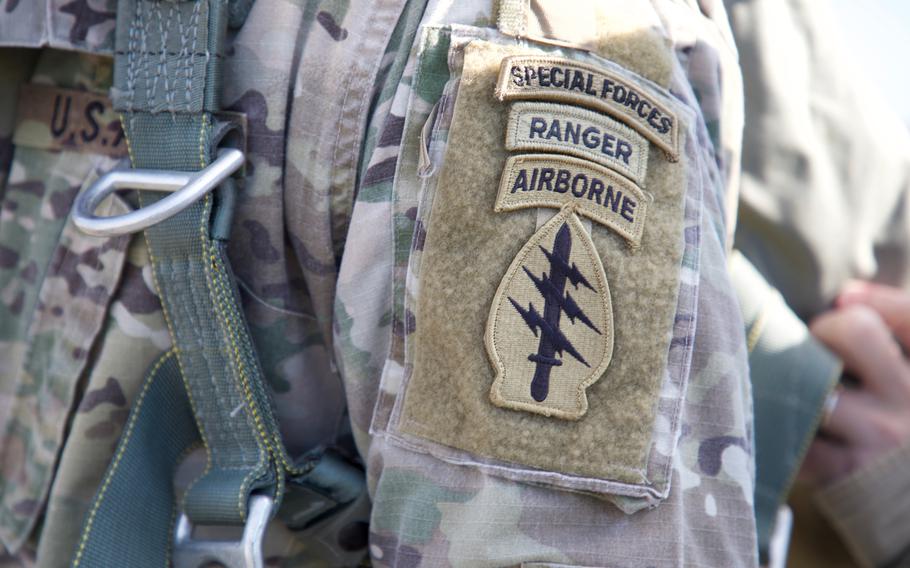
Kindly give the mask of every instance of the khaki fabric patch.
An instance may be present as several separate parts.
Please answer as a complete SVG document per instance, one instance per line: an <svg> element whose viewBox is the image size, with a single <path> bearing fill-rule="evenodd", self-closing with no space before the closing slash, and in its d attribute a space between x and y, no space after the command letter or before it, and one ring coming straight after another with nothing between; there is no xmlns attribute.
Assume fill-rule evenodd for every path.
<svg viewBox="0 0 910 568"><path fill-rule="evenodd" d="M495 374L483 339L494 298L507 269L538 228L538 209L523 209L505 214L495 212L496 193L509 153L503 142L509 107L492 96L503 57L534 52L528 46L504 46L476 39L465 47L463 71L454 106L447 147L430 209L419 218L425 229L416 296L408 338L413 355L390 426L410 447L424 447L428 441L465 452L476 460L492 460L498 466L628 484L647 484L646 471L676 311L683 249L683 210L688 161L668 162L661 153L651 152L645 183L653 198L638 249L618 234L595 223L589 235L609 281L615 345L607 373L587 388L588 410L581 419L570 421L498 407L489 400Z"/></svg>
<svg viewBox="0 0 910 568"><path fill-rule="evenodd" d="M501 178L495 209L498 212L537 207L561 208L569 203L577 208L578 213L617 232L635 246L639 245L645 225L650 199L642 190L629 180L607 169L585 160L551 154L530 154L510 157L507 161Z"/></svg>
<svg viewBox="0 0 910 568"><path fill-rule="evenodd" d="M491 401L498 406L567 419L580 419L589 408L585 390L602 376L609 365L613 349L613 321L609 287L599 255L572 206L568 206L542 227L519 252L506 273L493 301L485 335L486 347L496 374L490 393Z"/></svg>
<svg viewBox="0 0 910 568"><path fill-rule="evenodd" d="M679 128L677 116L670 109L640 88L615 74L593 65L555 56L533 56L523 55L505 58L502 62L495 92L500 100L528 99L572 103L607 113L629 125L666 152L671 160L675 161L679 158L678 139Z"/></svg>
<svg viewBox="0 0 910 568"><path fill-rule="evenodd" d="M20 94L19 118L14 137L14 144L49 150L68 150L107 155L113 157L122 157L128 154L118 115L113 109L108 97L90 92L33 84L27 84L22 87Z"/></svg>
<svg viewBox="0 0 910 568"><path fill-rule="evenodd" d="M548 151L565 153L592 160L626 175L638 184L643 183L646 171L649 148L648 142L630 128L602 114L569 105L531 102L516 102L511 107L506 134L506 148L510 150L527 151Z"/></svg>

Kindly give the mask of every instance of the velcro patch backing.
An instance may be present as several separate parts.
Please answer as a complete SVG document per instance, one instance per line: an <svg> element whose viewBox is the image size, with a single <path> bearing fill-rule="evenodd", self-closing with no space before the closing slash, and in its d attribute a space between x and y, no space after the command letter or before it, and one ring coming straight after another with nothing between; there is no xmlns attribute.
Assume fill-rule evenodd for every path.
<svg viewBox="0 0 910 568"><path fill-rule="evenodd" d="M553 154L530 154L513 156L508 159L504 168L495 207L495 212L510 211L535 207L561 208L568 204L574 205L579 213L617 232L635 246L640 244L650 200L643 191L630 181L608 169L585 160Z"/></svg>
<svg viewBox="0 0 910 568"><path fill-rule="evenodd" d="M576 104L607 113L624 122L665 151L671 160L675 161L679 158L678 139L679 126L677 116L661 102L617 75L592 65L554 56L535 56L520 55L505 58L502 62L495 92L499 100L543 100Z"/></svg>
<svg viewBox="0 0 910 568"><path fill-rule="evenodd" d="M602 114L573 106L552 103L518 102L513 104L510 111L506 133L506 146L507 150L561 152L592 160L626 175L638 184L642 184L646 173L649 148L648 142L630 128Z"/></svg>
<svg viewBox="0 0 910 568"><path fill-rule="evenodd" d="M579 420L566 420L495 406L490 397L496 374L485 345L485 328L504 275L538 230L539 209L530 208L504 213L494 211L499 183L510 154L503 143L509 108L493 96L503 57L530 54L527 46L504 46L477 39L464 47L464 66L431 209L421 219L426 230L418 272L407 276L419 278L410 338L413 360L401 385L391 426L396 438L409 445L466 463L482 461L511 476L578 490L638 497L665 493L662 471L649 471L660 392L666 372L677 307L684 246L684 198L687 187L687 159L672 163L653 151L648 162L645 185L653 197L638 247L627 246L628 241L616 232L594 223L589 235L609 280L614 346L608 369L586 389L587 410ZM544 304L524 270L515 273L515 284L528 287L525 298L515 298L527 312L533 296L538 313ZM520 321L522 355L527 359L526 346L533 348L533 333L521 320L520 312L506 301ZM594 299L598 293L571 287L577 303ZM582 351L591 348L572 343L594 369L599 357ZM637 89L656 99L653 87L643 82ZM573 259L590 283L591 268ZM538 244L552 252L555 234ZM561 322L581 334L585 323ZM572 233L572 256L581 243ZM639 85L631 72L623 83ZM542 265L528 267L540 279ZM680 114L683 132L689 116ZM546 262L544 254L528 262ZM587 314L599 331L605 329Z"/></svg>
<svg viewBox="0 0 910 568"><path fill-rule="evenodd" d="M110 99L106 96L84 91L32 84L26 84L21 88L18 121L14 137L14 144L49 150L67 150L121 157L126 156L127 149L118 114L113 110Z"/></svg>

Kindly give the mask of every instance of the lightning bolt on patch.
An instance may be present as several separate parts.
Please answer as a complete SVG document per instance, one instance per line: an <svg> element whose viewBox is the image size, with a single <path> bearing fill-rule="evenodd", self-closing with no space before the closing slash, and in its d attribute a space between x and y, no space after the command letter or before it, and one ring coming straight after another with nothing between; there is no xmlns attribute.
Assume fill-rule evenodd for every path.
<svg viewBox="0 0 910 568"><path fill-rule="evenodd" d="M491 400L498 406L569 419L579 419L587 410L586 389L599 379L609 365L613 346L612 309L608 284L598 253L572 207L567 207L541 228L519 252L502 281L493 302L486 332L487 351L497 374L491 390Z"/></svg>

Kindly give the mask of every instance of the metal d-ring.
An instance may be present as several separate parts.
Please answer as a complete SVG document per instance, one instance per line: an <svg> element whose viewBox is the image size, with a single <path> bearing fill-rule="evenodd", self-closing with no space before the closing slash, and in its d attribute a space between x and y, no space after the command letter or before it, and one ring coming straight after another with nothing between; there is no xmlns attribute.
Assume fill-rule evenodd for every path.
<svg viewBox="0 0 910 568"><path fill-rule="evenodd" d="M104 175L77 197L73 211L73 222L83 232L90 235L106 237L138 232L167 219L185 209L212 190L241 167L245 160L243 152L232 147L220 150L216 160L199 172L186 172L159 170L115 170ZM94 212L100 203L110 194L120 189L132 189L171 192L168 196L156 202L125 214L107 217L96 216Z"/></svg>
<svg viewBox="0 0 910 568"><path fill-rule="evenodd" d="M185 514L181 513L176 522L173 553L173 567L178 568L201 568L212 563L228 568L264 568L265 564L262 554L262 545L265 533L274 508L274 501L271 497L263 495L254 495L250 497L246 521L241 538L233 541L209 540L197 540L192 537L193 527Z"/></svg>

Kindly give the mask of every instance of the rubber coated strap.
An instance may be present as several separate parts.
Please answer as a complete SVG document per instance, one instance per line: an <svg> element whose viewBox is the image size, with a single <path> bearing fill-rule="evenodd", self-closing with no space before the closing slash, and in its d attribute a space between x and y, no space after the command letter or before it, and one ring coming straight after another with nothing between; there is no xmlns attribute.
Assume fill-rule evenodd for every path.
<svg viewBox="0 0 910 568"><path fill-rule="evenodd" d="M811 336L805 324L791 311L782 298L741 254L734 251L730 263L731 275L746 326L754 411L755 453L756 461L755 509L759 548L762 562L766 563L778 510L785 500L821 420L823 406L828 394L836 385L842 370L841 362Z"/></svg>
<svg viewBox="0 0 910 568"><path fill-rule="evenodd" d="M172 357L148 377L147 392L154 392L165 368L169 387L155 405L135 409L137 424L168 432L172 440L124 437L86 523L75 565L114 566L102 559L113 553L119 566L161 566L169 551L170 529L175 513L171 490L172 470L189 440L201 439L207 453L207 467L186 492L183 509L194 524L243 524L250 492L260 490L280 501L286 475L305 473L293 467L284 450L225 252L225 242L212 236L211 228L218 200L212 193L183 212L145 231L156 289L160 297L174 347ZM207 166L226 128L212 120L218 105L223 44L229 8L225 0L119 0L113 98L122 118L132 164L134 168L197 171ZM194 418L195 427L181 419L167 424L175 412L187 413ZM162 198L160 194L140 194L142 204ZM133 504L140 491L148 508L137 509ZM183 392L171 385L175 373L182 378ZM133 558L127 565L120 558Z"/></svg>

